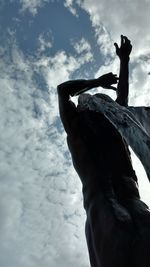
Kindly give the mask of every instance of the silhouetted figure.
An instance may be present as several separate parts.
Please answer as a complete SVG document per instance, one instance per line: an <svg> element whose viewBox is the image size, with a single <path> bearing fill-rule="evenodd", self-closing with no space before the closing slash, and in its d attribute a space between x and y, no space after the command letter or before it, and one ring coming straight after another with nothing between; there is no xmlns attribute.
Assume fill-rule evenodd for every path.
<svg viewBox="0 0 150 267"><path fill-rule="evenodd" d="M132 166L130 155L127 144L118 131L103 114L84 108L80 103L80 99L77 108L70 98L70 96L80 94L94 87L100 86L104 88L115 89L111 84L116 84L118 79L116 75L109 73L93 80L86 80L68 81L58 86L60 116L67 135L68 146L72 156L73 164L81 180L83 187L84 208L85 208L87 217L85 230L90 259L91 267L150 267L150 214L148 208L140 199L137 182L137 178ZM120 69L119 82L116 90L117 94L116 102L120 105L128 106L128 69L129 57L132 47L130 42L125 36L121 36L121 44L120 48L115 43L116 52L120 59Z"/></svg>

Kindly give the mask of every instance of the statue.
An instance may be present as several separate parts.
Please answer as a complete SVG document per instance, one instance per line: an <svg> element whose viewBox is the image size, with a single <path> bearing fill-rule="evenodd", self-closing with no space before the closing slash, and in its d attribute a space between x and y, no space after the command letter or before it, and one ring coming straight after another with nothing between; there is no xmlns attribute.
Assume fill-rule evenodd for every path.
<svg viewBox="0 0 150 267"><path fill-rule="evenodd" d="M83 200L87 218L85 228L86 237L91 267L146 267L150 266L150 213L146 204L141 201L139 194L137 176L133 169L128 145L131 145L143 163L148 175L150 174L149 169L149 146L150 142L148 133L149 127L146 120L142 121L144 115L149 112L149 108L141 107L136 113L136 108L132 107L128 107L128 95L129 91L128 78L129 72L128 67L132 46L130 41L126 36L121 36L121 44L119 48L115 42L116 53L120 60L120 68L119 81L116 89L112 84L117 84L118 79L116 75L109 73L102 76L97 79L69 81L58 86L58 92L60 116L65 130L67 134L67 143L72 156L73 164L81 180L83 187ZM83 92L99 86L117 91L117 97L116 102L106 95L98 94L92 96ZM74 95L79 95L77 108L69 97ZM134 134L139 140L144 142L142 153L138 141L134 142Z"/></svg>

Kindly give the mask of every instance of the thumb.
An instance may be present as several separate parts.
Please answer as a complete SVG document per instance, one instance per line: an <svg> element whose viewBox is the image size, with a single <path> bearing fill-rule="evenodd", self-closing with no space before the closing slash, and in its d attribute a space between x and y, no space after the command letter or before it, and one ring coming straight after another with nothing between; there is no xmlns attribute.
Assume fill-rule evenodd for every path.
<svg viewBox="0 0 150 267"><path fill-rule="evenodd" d="M109 86L108 90L109 89L111 89L115 91L117 90L117 88L113 86Z"/></svg>
<svg viewBox="0 0 150 267"><path fill-rule="evenodd" d="M116 49L117 52L119 48L117 43L114 43L114 45Z"/></svg>

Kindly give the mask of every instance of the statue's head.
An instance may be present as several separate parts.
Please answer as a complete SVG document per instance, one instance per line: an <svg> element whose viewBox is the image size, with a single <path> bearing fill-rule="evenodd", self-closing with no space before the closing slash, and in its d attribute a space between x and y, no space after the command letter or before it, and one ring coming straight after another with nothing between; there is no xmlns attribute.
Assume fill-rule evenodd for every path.
<svg viewBox="0 0 150 267"><path fill-rule="evenodd" d="M87 107L88 99L92 96L89 94L80 94L78 98L78 103L77 107L78 111L83 111L83 110L87 109Z"/></svg>
<svg viewBox="0 0 150 267"><path fill-rule="evenodd" d="M110 99L112 98L108 96L108 95L100 93L95 93L97 94L92 95L85 93L81 94L80 94L78 98L78 103L77 107L78 111L82 111L86 109L90 109L89 108L92 102L91 100L94 98L97 99L104 100L108 102L114 102L114 100Z"/></svg>

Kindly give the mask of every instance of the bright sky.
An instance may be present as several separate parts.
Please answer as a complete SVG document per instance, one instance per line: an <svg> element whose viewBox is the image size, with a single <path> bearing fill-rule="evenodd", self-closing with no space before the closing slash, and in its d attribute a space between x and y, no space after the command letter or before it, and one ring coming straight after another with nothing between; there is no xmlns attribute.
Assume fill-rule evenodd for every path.
<svg viewBox="0 0 150 267"><path fill-rule="evenodd" d="M150 22L149 18L150 8L150 0L100 0L6 0L0 0L0 105L1 127L0 134L1 138L0 147L0 257L0 267L89 267L88 257L84 233L85 214L82 205L81 185L79 179L72 166L70 155L68 151L65 138L66 136L59 118L56 88L58 84L69 79L93 78L111 71L118 73L119 62L115 55L113 43L120 40L120 34L126 35L132 40L133 46L130 67L130 105L150 105L150 57ZM149 184L139 161L133 156L134 165L139 178L142 198L150 203L149 192Z"/></svg>

